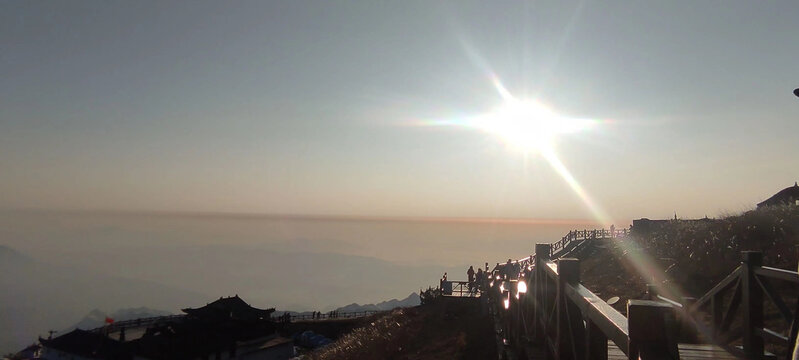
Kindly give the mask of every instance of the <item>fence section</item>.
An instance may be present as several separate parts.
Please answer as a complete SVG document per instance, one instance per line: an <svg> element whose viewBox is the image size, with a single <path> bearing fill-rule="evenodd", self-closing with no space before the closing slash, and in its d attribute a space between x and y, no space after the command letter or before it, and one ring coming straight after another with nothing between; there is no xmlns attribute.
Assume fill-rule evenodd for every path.
<svg viewBox="0 0 799 360"><path fill-rule="evenodd" d="M765 349L770 345L792 349L799 327L799 313L794 302L785 302L785 289L793 289L789 295L795 300L799 276L797 272L762 266L762 253L743 251L741 265L700 299L686 297L676 300L658 294L656 286L648 285L648 300L628 300L626 317L580 283L579 260L563 257L587 240L627 236L628 230L618 231L596 230L571 231L555 244L536 244L535 254L508 264L498 264L481 285L489 305L502 327L501 331L510 349L521 357L533 346L543 347L551 359L608 359L608 343L614 344L630 359L679 359L680 339L695 341L703 337L719 347L704 347L714 357L733 355L740 358L754 359L773 358ZM774 314L765 314L764 305L768 305ZM766 320L773 325L777 328L766 327Z"/></svg>
<svg viewBox="0 0 799 360"><path fill-rule="evenodd" d="M679 358L674 325L675 314L672 308L665 303L645 300L631 300L628 305L629 318L621 314L580 283L579 260L569 258L551 259L552 244L536 244L535 261L529 271L522 272L517 279L495 278L490 284L489 297L493 312L499 316L503 325L503 332L517 354L525 354L529 345L535 344L543 348L551 359L608 359L608 340L615 344L630 359L650 359Z"/></svg>
<svg viewBox="0 0 799 360"><path fill-rule="evenodd" d="M310 314L295 314L285 313L281 315L273 316L271 320L278 322L312 321L318 321L342 319L350 319L364 317L380 313L385 311L372 310L368 311L343 312L331 311L326 313L318 312Z"/></svg>

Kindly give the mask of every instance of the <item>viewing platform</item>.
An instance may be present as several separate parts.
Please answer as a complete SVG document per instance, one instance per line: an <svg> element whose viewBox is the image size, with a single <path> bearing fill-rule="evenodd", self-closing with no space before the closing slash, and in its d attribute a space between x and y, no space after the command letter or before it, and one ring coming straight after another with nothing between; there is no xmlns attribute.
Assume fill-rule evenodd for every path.
<svg viewBox="0 0 799 360"><path fill-rule="evenodd" d="M457 281L441 281L441 292L444 297L481 297L494 319L501 359L777 359L767 349L771 346L792 349L798 326L795 308L796 299L786 302L779 290L799 285L799 272L762 266L762 254L752 251L743 251L741 265L699 299L685 297L675 300L660 294L657 286L649 285L644 298L627 300L626 316L580 283L580 261L569 256L594 240L612 241L624 238L630 234L626 229L621 231L607 230L591 230L571 231L559 241L551 244L536 244L534 255L496 266L480 284ZM764 305L775 309L777 315L766 317ZM776 321L778 329L766 328L766 319L772 327ZM781 281L786 287L774 286Z"/></svg>
<svg viewBox="0 0 799 360"><path fill-rule="evenodd" d="M440 288L442 296L451 297L455 297L474 298L482 296L480 291L479 291L477 282L470 283L467 281L440 281Z"/></svg>

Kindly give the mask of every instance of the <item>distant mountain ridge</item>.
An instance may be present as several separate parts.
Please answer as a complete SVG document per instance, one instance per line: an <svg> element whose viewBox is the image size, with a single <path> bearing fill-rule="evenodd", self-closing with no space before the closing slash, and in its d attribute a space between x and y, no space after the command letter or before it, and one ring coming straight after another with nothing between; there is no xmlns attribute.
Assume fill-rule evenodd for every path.
<svg viewBox="0 0 799 360"><path fill-rule="evenodd" d="M191 291L179 289L154 282L106 275L90 267L62 266L40 261L8 246L0 245L0 290L0 333L0 354L19 349L36 340L37 336L44 336L49 329L95 328L102 325L106 314L90 309L121 307L131 307L110 314L115 319L157 316L170 313L133 307L142 305L163 308L176 308L184 304L189 304L205 296ZM75 325L75 320L88 313L83 319ZM100 323L92 321L90 317L99 317Z"/></svg>
<svg viewBox="0 0 799 360"><path fill-rule="evenodd" d="M62 331L62 333L65 333L75 329L89 330L104 326L106 318L111 318L114 322L137 319L173 315L171 312L147 308L148 307L138 307L136 308L126 308L117 310L110 314L104 312L98 309L94 309L78 322L74 325Z"/></svg>
<svg viewBox="0 0 799 360"><path fill-rule="evenodd" d="M420 296L414 292L407 297L401 300L393 299L375 304L367 304L361 305L354 303L338 308L334 311L343 312L378 311L383 311L390 310L401 307L411 307L421 305Z"/></svg>
<svg viewBox="0 0 799 360"><path fill-rule="evenodd" d="M5 263L11 263L15 265L22 263L28 263L32 261L31 258L8 246L4 245L0 245L0 259Z"/></svg>
<svg viewBox="0 0 799 360"><path fill-rule="evenodd" d="M338 311L340 313L351 312L374 311L387 311L402 307L411 307L421 305L420 296L414 292L407 297L401 300L393 299L375 304L367 304L361 305L354 303L341 307L335 309L334 311ZM287 313L291 315L309 315L313 314L313 311L307 311L299 312L287 310L279 310L274 313L274 315L281 315Z"/></svg>

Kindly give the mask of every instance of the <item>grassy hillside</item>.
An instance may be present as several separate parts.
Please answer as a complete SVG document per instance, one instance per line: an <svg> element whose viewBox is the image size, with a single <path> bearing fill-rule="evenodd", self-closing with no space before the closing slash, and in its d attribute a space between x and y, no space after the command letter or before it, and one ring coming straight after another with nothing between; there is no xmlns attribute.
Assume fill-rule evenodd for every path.
<svg viewBox="0 0 799 360"><path fill-rule="evenodd" d="M799 244L799 206L777 206L745 212L739 215L727 216L717 220L700 222L675 220L648 234L641 234L636 239L645 252L658 259L669 259L673 266L667 271L671 280L682 285L685 291L694 295L704 292L727 275L741 262L741 251L754 250L763 252L764 265L793 270L797 269L797 244Z"/></svg>
<svg viewBox="0 0 799 360"><path fill-rule="evenodd" d="M476 303L457 299L440 298L430 303L411 308L398 309L379 317L347 334L331 345L309 354L308 358L316 360L349 359L485 359L497 357L492 323L488 316L481 315Z"/></svg>

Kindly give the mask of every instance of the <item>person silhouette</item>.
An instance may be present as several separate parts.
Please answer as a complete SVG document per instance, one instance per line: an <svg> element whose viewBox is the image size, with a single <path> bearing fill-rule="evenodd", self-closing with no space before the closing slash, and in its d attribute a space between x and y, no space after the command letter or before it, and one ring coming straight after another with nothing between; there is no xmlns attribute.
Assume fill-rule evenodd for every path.
<svg viewBox="0 0 799 360"><path fill-rule="evenodd" d="M468 287L469 291L471 292L473 288L474 282L475 270L474 272L473 266L470 266L468 270L467 269Z"/></svg>
<svg viewBox="0 0 799 360"><path fill-rule="evenodd" d="M481 268L478 267L478 269L475 275L476 287L475 285L476 290L480 290L482 288L482 284L484 281L484 273Z"/></svg>

